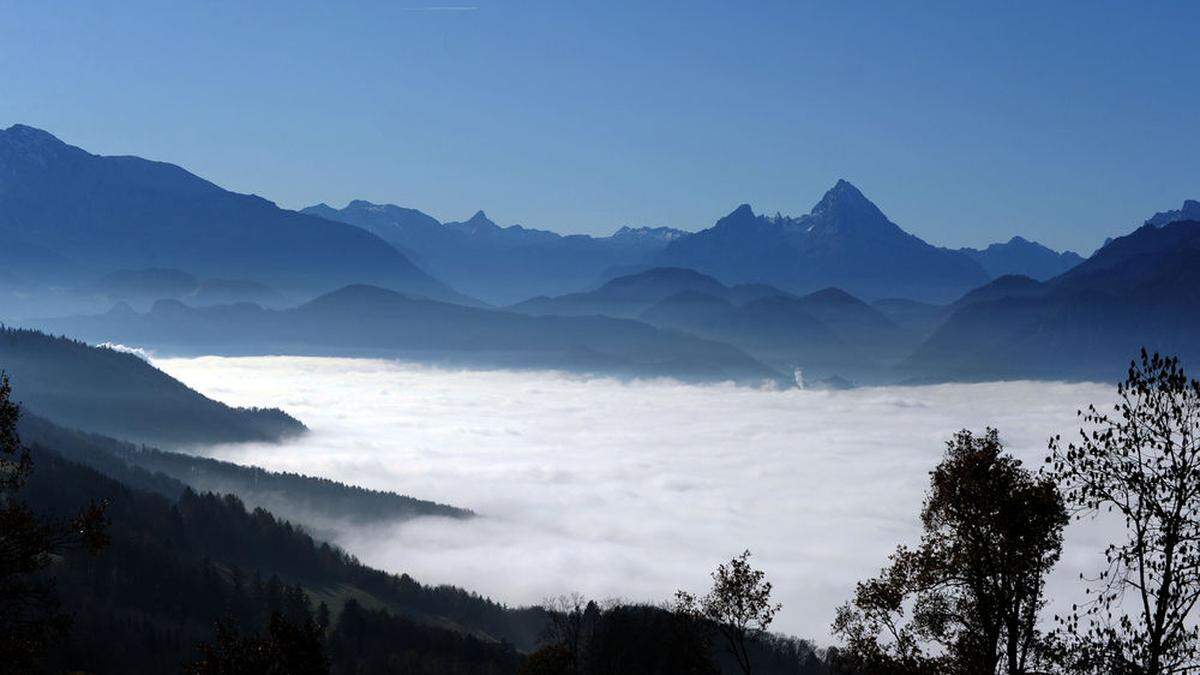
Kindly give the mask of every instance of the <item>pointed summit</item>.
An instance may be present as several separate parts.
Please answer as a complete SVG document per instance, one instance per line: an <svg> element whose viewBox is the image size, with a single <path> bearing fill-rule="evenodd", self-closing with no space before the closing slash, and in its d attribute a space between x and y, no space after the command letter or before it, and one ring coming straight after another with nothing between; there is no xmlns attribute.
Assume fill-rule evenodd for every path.
<svg viewBox="0 0 1200 675"><path fill-rule="evenodd" d="M14 124L4 131L4 135L23 142L32 142L62 144L62 141L49 132L37 128L22 124Z"/></svg>
<svg viewBox="0 0 1200 675"><path fill-rule="evenodd" d="M1173 222L1185 220L1200 220L1200 202L1192 199L1185 200L1181 209L1166 211L1157 213L1145 222L1146 224L1161 227Z"/></svg>
<svg viewBox="0 0 1200 675"><path fill-rule="evenodd" d="M444 223L446 228L471 235L477 235L504 231L497 224L490 219L483 210L478 210L473 216L465 221Z"/></svg>
<svg viewBox="0 0 1200 675"><path fill-rule="evenodd" d="M6 147L26 158L62 156L70 154L87 154L81 150L65 143L49 132L22 124L14 124L8 128L0 131L0 147Z"/></svg>
<svg viewBox="0 0 1200 675"><path fill-rule="evenodd" d="M887 219L882 213L859 189L849 182L840 178L835 185L831 188L813 208L812 215L827 213L841 214L849 216L869 216Z"/></svg>
<svg viewBox="0 0 1200 675"><path fill-rule="evenodd" d="M743 203L728 214L717 221L717 224L729 222L749 222L755 220L757 217L749 204Z"/></svg>
<svg viewBox="0 0 1200 675"><path fill-rule="evenodd" d="M839 179L832 188L828 190L808 215L801 218L800 222L807 232L815 236L842 235L882 235L893 236L904 233L898 226L890 221L875 204L865 197L859 189L845 179Z"/></svg>
<svg viewBox="0 0 1200 675"><path fill-rule="evenodd" d="M715 223L714 228L725 230L732 232L745 232L759 223L760 217L755 214L749 204L741 204L727 215L721 218Z"/></svg>

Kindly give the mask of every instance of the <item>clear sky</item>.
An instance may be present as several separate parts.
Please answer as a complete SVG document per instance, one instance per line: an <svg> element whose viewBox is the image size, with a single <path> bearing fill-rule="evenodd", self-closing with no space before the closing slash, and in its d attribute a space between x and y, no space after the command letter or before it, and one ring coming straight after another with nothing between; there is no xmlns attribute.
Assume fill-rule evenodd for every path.
<svg viewBox="0 0 1200 675"><path fill-rule="evenodd" d="M490 2L217 2L0 2L0 126L27 122L96 153L133 154L177 163L229 189L256 193L293 209L323 200L338 207L357 197L420 208L443 220L462 219L481 207L497 221L571 232L607 233L622 225L653 224L699 230L744 201L764 212L804 213L839 176L856 184L900 225L937 245L979 245L1020 233L1053 246L1091 251L1104 239L1200 194L1200 3L978 3Z"/></svg>

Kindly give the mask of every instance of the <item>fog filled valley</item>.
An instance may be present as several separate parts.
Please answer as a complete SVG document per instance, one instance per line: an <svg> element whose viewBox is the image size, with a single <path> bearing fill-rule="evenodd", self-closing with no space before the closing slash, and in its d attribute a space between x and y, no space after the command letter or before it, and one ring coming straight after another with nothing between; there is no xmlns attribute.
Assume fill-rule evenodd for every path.
<svg viewBox="0 0 1200 675"><path fill-rule="evenodd" d="M1112 399L1111 385L1022 382L820 391L685 384L669 380L624 382L559 373L449 370L388 361L283 357L243 358L155 359L154 364L199 391L231 405L259 404L282 407L306 421L310 433L284 443L217 445L202 453L242 464L320 476L470 508L479 517L457 521L419 518L401 523L335 527L333 540L376 568L409 573L421 581L470 588L512 605L531 605L570 591L599 599L665 602L677 588L704 588L710 568L748 547L769 575L782 606L777 629L828 645L834 609L850 596L855 582L876 573L897 543L915 543L919 535L918 513L931 469L941 457L946 440L959 428L999 427L1010 451L1036 469L1046 457L1049 436L1073 429L1078 407ZM1095 566L1101 540L1083 523L1073 527L1053 587L1058 602L1072 601L1076 575Z"/></svg>
<svg viewBox="0 0 1200 675"><path fill-rule="evenodd" d="M1185 35L1200 22L1200 5L768 3L310 3L37 3L14 0L0 10L0 601L0 675L1200 675L1200 52Z"/></svg>

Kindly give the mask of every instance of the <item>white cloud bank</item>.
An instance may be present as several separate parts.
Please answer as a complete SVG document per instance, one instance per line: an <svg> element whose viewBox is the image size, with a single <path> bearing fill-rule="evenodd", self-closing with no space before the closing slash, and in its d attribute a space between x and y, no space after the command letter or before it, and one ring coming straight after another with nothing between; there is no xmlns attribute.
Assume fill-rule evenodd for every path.
<svg viewBox="0 0 1200 675"><path fill-rule="evenodd" d="M1112 398L1112 389L1102 385L1023 382L863 389L841 392L759 390L730 386L696 386L664 381L626 383L551 373L450 371L388 361L295 357L158 359L154 364L208 395L231 404L279 406L308 424L313 433L290 444L220 446L211 452L230 461L306 473L471 508L484 516L469 522L424 519L394 526L342 532L337 541L369 565L411 574L422 582L456 584L512 604L534 604L546 596L576 590L592 596L662 601L677 588L705 589L709 570L747 547L767 572L784 607L775 626L781 630L825 642L835 608L850 596L855 582L877 572L897 543L914 541L928 472L939 460L946 440L956 429L997 426L1010 450L1037 468L1051 434L1077 429L1076 409ZM1071 525L1066 553L1051 586L1060 603L1078 599L1077 572L1093 569L1101 546L1096 525Z"/></svg>

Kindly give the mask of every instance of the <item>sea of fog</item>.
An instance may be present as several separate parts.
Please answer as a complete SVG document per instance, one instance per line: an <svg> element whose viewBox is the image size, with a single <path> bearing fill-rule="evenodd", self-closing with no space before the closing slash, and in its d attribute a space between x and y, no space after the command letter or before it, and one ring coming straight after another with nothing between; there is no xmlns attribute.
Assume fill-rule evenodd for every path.
<svg viewBox="0 0 1200 675"><path fill-rule="evenodd" d="M826 643L835 608L850 597L855 581L877 573L896 544L917 540L919 511L928 476L955 429L997 427L1010 450L1036 469L1044 459L1048 436L1077 429L1076 409L1112 399L1113 389L1097 384L1027 382L876 388L841 391L766 390L726 385L687 385L665 380L626 382L549 372L461 371L379 360L292 357L155 359L155 365L209 396L234 405L279 406L305 422L313 432L291 443L215 446L209 454L235 462L310 474L469 508L482 516L470 521L424 519L367 529L342 528L336 542L372 566L409 574L426 583L459 585L511 604L534 604L548 596L577 591L593 597L663 602L678 588L703 591L711 568L747 548L767 573L783 606L775 628ZM1065 554L1050 586L1058 604L1079 599L1078 572L1096 568L1103 539L1096 524L1072 524Z"/></svg>

